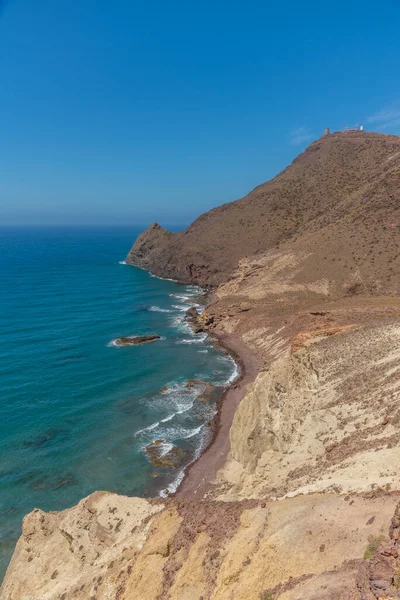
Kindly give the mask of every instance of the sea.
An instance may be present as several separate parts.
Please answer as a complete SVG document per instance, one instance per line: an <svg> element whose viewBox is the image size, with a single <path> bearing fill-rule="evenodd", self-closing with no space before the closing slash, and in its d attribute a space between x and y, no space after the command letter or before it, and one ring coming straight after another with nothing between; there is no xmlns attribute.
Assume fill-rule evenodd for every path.
<svg viewBox="0 0 400 600"><path fill-rule="evenodd" d="M148 272L125 264L124 259L140 231L132 227L106 228L7 228L0 230L0 582L21 531L22 517L33 509L60 510L73 505L95 490L107 490L121 494L163 496L176 490L187 468L199 455L210 440L210 426L221 393L237 376L237 367L233 359L204 333L193 334L184 319L187 309L195 305L201 312L203 302L202 289L157 278ZM162 339L138 346L115 346L117 337L158 333Z"/></svg>

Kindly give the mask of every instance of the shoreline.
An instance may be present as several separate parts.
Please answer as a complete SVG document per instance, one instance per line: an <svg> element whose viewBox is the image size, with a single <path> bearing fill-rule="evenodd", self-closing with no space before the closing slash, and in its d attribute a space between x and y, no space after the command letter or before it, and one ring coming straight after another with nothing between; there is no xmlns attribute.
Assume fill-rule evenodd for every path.
<svg viewBox="0 0 400 600"><path fill-rule="evenodd" d="M212 487L218 471L225 464L230 448L230 442L229 433L237 407L245 394L247 385L255 380L261 369L260 359L253 353L238 335L206 331L207 336L216 339L216 345L220 346L234 359L239 371L238 376L222 393L217 403L215 416L213 420L210 443L200 453L183 471L181 481L177 484L175 489L164 496L163 489L159 490L158 497L175 497L185 499L192 499L202 498ZM147 272L150 276L158 279L171 281L178 285L191 286L199 288L199 295L204 294L207 299L203 306L205 310L215 289L200 285L162 277L154 274L148 269L123 261L125 265L136 267Z"/></svg>
<svg viewBox="0 0 400 600"><path fill-rule="evenodd" d="M212 487L218 471L224 465L230 449L230 442L229 433L237 407L245 394L248 384L254 381L261 369L260 361L250 350L239 336L228 334L220 334L212 332L211 336L215 336L218 342L234 359L239 369L239 375L231 385L225 389L218 401L216 413L213 424L211 441L197 459L186 468L182 481L174 492L168 496L186 499L192 499L202 498Z"/></svg>

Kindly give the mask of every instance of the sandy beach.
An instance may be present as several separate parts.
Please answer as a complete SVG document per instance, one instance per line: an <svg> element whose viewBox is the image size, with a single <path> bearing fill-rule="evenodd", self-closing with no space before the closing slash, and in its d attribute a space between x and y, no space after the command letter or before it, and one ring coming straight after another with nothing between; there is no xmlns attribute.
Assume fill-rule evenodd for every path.
<svg viewBox="0 0 400 600"><path fill-rule="evenodd" d="M236 410L246 391L247 385L254 380L261 368L261 362L249 349L239 337L225 334L217 337L219 342L233 357L237 362L240 372L238 377L228 389L223 393L219 402L218 412L215 418L213 437L212 441L198 460L188 467L184 479L174 495L180 498L191 499L202 498L211 487L218 471L224 464L228 455L230 447L229 433Z"/></svg>

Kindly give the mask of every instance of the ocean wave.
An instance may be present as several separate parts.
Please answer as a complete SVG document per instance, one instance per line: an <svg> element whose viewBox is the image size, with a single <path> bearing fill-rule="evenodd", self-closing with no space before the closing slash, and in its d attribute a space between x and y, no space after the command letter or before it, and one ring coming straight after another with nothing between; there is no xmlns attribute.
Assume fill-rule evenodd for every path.
<svg viewBox="0 0 400 600"><path fill-rule="evenodd" d="M193 293L187 294L178 294L172 293L168 295L173 298L177 298L177 299L182 301L187 302L192 298L196 296L198 294Z"/></svg>
<svg viewBox="0 0 400 600"><path fill-rule="evenodd" d="M184 427L179 426L173 427L164 427L160 426L160 422L152 425L154 426L150 428L145 428L136 433L135 437L148 431L153 431L154 440L163 440L165 443L172 444L178 440L187 440L199 434L203 428L203 424L197 427L189 429ZM147 443L142 447L144 448L148 445Z"/></svg>
<svg viewBox="0 0 400 600"><path fill-rule="evenodd" d="M165 488L159 492L159 497L167 497L171 494L175 493L178 488L182 482L185 476L185 472L189 466L196 462L202 453L207 443L208 437L203 427L202 431L203 435L199 445L196 450L192 459L183 469L179 471L173 481Z"/></svg>
<svg viewBox="0 0 400 600"><path fill-rule="evenodd" d="M177 280L176 279L168 278L161 277L154 274L150 271L149 272L149 276L153 278L156 278L161 280L175 282L176 284ZM145 268L144 270L146 270Z"/></svg>
<svg viewBox="0 0 400 600"><path fill-rule="evenodd" d="M193 407L195 399L202 390L203 389L200 385L198 388L188 388L186 384L173 384L161 392L162 396L168 396L168 405L173 407L174 411L173 416L180 415L188 411ZM160 400L163 406L165 405L165 401L161 396Z"/></svg>
<svg viewBox="0 0 400 600"><path fill-rule="evenodd" d="M175 304L171 306L176 310L180 311L185 312L194 306L197 306L193 304L185 304L175 305Z"/></svg>
<svg viewBox="0 0 400 600"><path fill-rule="evenodd" d="M173 419L178 413L179 412L175 412L168 416L163 419L161 419L160 423L164 423L169 421Z"/></svg>
<svg viewBox="0 0 400 600"><path fill-rule="evenodd" d="M170 324L173 328L174 327L179 330L186 333L191 333L191 329L188 322L182 317L175 317L171 319Z"/></svg>
<svg viewBox="0 0 400 600"><path fill-rule="evenodd" d="M158 451L158 456L161 457L162 457L168 454L174 447L175 446L171 443L162 443L160 444L159 444L157 449Z"/></svg>
<svg viewBox="0 0 400 600"><path fill-rule="evenodd" d="M172 309L166 309L156 306L150 306L148 309L149 311L154 312L169 313L174 312L170 310Z"/></svg>
<svg viewBox="0 0 400 600"><path fill-rule="evenodd" d="M179 439L189 439L200 433L203 428L203 425L200 425L200 426L194 429L190 430L186 430L186 433L182 434L180 434L181 437L176 438Z"/></svg>
<svg viewBox="0 0 400 600"><path fill-rule="evenodd" d="M214 382L216 386L226 387L231 385L237 380L240 375L240 369L238 363L230 356L225 357L221 357L217 359L220 362L226 363L228 362L232 364L233 368L232 372L227 379L218 382Z"/></svg>
<svg viewBox="0 0 400 600"><path fill-rule="evenodd" d="M175 410L174 415L180 415L188 411L193 407L195 395L193 394L189 394L187 390L186 391L182 390L180 394L179 392L173 396L173 393L170 394L169 401L173 406Z"/></svg>
<svg viewBox="0 0 400 600"><path fill-rule="evenodd" d="M164 498L168 497L171 494L175 493L178 488L183 480L185 475L185 471L184 469L180 471L179 471L176 477L171 484L159 492L159 497Z"/></svg>
<svg viewBox="0 0 400 600"><path fill-rule="evenodd" d="M204 342L207 338L207 334L202 334L204 335L194 337L192 338L184 338L176 341L175 343L178 344L199 344Z"/></svg>
<svg viewBox="0 0 400 600"><path fill-rule="evenodd" d="M136 437L141 434L147 431L150 431L157 428L160 424L160 422L156 422L146 427L135 432L134 437Z"/></svg>
<svg viewBox="0 0 400 600"><path fill-rule="evenodd" d="M126 265L127 264L125 260L121 261L118 261L118 264L122 265Z"/></svg>
<svg viewBox="0 0 400 600"><path fill-rule="evenodd" d="M195 428L189 429L179 426L175 427L165 428L165 429L160 436L161 438L167 440L165 441L172 442L178 440L186 440L191 438L199 434L203 428L203 424Z"/></svg>
<svg viewBox="0 0 400 600"><path fill-rule="evenodd" d="M234 368L233 372L231 375L227 380L227 384L232 384L239 376L240 372L238 364L234 361L233 360Z"/></svg>

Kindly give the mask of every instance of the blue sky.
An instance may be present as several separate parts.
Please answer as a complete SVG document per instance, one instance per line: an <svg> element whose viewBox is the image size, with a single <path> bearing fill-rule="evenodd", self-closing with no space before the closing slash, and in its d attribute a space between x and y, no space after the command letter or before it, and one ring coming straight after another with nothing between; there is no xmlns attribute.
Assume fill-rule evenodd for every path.
<svg viewBox="0 0 400 600"><path fill-rule="evenodd" d="M0 224L129 224L142 226L156 220L163 224L186 224L206 209L240 197L281 170L329 125L332 130L363 123L368 130L400 134L399 24L400 6L399 0L335 2L284 2L186 1L80 0L76 3L50 0L8 0L0 11Z"/></svg>

